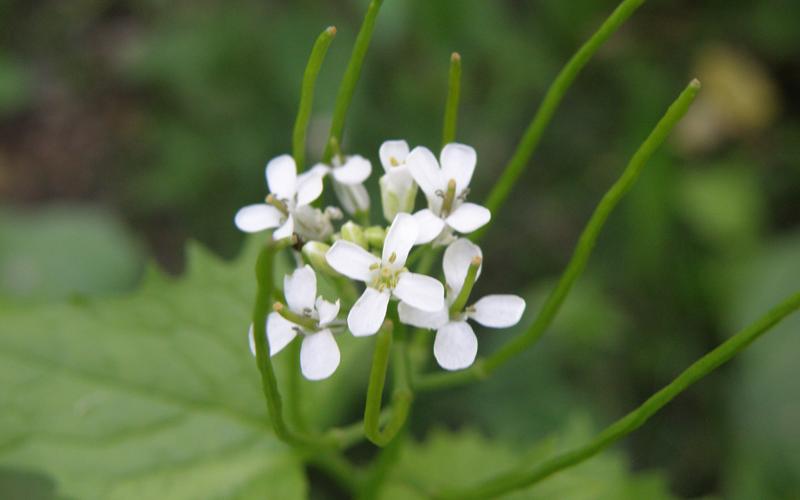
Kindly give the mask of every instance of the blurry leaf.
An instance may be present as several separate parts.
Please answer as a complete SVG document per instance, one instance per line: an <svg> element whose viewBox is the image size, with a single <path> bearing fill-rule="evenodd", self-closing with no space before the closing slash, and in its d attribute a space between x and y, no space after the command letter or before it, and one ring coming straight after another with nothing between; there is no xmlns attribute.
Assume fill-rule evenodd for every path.
<svg viewBox="0 0 800 500"><path fill-rule="evenodd" d="M522 463L534 464L555 454L580 444L591 437L591 429L584 419L572 419L560 435L552 437L526 453L520 453L507 445L489 440L477 432L468 430L455 433L444 431L433 431L424 443L409 443L402 452L400 460L382 497L383 500L427 498L424 493L444 488L463 487L481 482ZM529 499L533 498L578 500L583 499L633 500L646 498L652 500L671 498L662 479L654 473L632 474L626 462L617 452L608 451L578 466L566 470L529 488L501 497L505 499Z"/></svg>
<svg viewBox="0 0 800 500"><path fill-rule="evenodd" d="M63 298L73 294L94 294L123 290L131 287L140 276L144 259L139 244L119 221L109 214L96 208L73 206L53 206L33 212L7 209L0 211L0 295L29 299L52 299Z"/></svg>
<svg viewBox="0 0 800 500"><path fill-rule="evenodd" d="M239 262L227 265L195 246L189 248L187 277L174 281L151 269L141 290L127 297L16 309L5 305L0 326L0 408L0 467L48 474L55 480L58 492L69 497L117 499L142 498L304 498L306 489L300 465L291 450L271 435L257 373L246 339L253 289L252 266L256 247L252 245Z"/></svg>
<svg viewBox="0 0 800 500"><path fill-rule="evenodd" d="M765 203L763 192L752 168L735 164L722 164L698 169L681 171L682 177L678 187L678 206L686 221L697 234L701 238L707 243L727 252L752 246L758 237L764 221Z"/></svg>
<svg viewBox="0 0 800 500"><path fill-rule="evenodd" d="M726 497L738 499L758 498L763 499L778 499L793 498L800 489L800 400L797 396L798 359L800 359L800 316L795 314L784 321L739 357L737 379L731 383L730 400L732 453L725 476ZM800 233L795 233L792 237L769 246L741 275L738 297L729 307L728 330L733 331L748 323L784 297L800 290Z"/></svg>

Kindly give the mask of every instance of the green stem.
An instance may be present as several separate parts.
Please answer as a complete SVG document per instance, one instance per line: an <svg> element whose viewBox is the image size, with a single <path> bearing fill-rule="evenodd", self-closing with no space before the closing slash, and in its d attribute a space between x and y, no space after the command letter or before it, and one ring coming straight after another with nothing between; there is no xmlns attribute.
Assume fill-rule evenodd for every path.
<svg viewBox="0 0 800 500"><path fill-rule="evenodd" d="M303 316L292 311L290 309L280 302L274 302L273 307L274 311L278 313L288 321L296 325L303 327L305 330L314 331L318 329L318 323L313 319L309 317Z"/></svg>
<svg viewBox="0 0 800 500"><path fill-rule="evenodd" d="M302 410L302 384L300 364L300 353L301 343L298 338L288 346L290 358L290 362L286 364L288 387L287 399L288 401L288 414L290 421L294 423L295 428L302 432L308 432L308 426Z"/></svg>
<svg viewBox="0 0 800 500"><path fill-rule="evenodd" d="M646 162L663 142L676 124L685 114L700 88L699 81L693 80L670 107L651 133L642 144L631 159L622 175L603 197L582 233L572 257L556 287L550 294L533 323L524 334L507 343L499 350L487 359L464 371L433 375L420 379L416 388L420 390L429 390L461 384L483 378L513 357L519 354L536 342L544 333L555 317L575 282L584 269L600 233L609 215L638 178Z"/></svg>
<svg viewBox="0 0 800 500"><path fill-rule="evenodd" d="M302 172L305 167L306 134L311 114L316 80L328 49L336 33L336 28L332 26L324 30L317 38L313 47L304 73L298 110L293 131L293 156L296 163L298 172Z"/></svg>
<svg viewBox="0 0 800 500"><path fill-rule="evenodd" d="M268 243L259 253L256 264L256 277L258 286L252 318L256 355L256 360L262 379L262 386L272 426L277 437L283 441L296 446L311 445L318 445L316 441L302 435L295 434L287 426L283 416L282 400L278 387L266 340L266 318L273 291L273 265L274 257L277 252L291 244L292 239L288 238L280 241Z"/></svg>
<svg viewBox="0 0 800 500"><path fill-rule="evenodd" d="M637 408L612 424L586 444L539 463L534 468L526 467L515 469L483 483L460 491L454 491L441 494L436 498L473 499L493 497L532 485L562 470L582 462L590 458L643 425L647 420L679 394L748 347L753 342L787 316L800 308L800 291L791 296L779 305L698 360L686 369L669 384L649 398Z"/></svg>
<svg viewBox="0 0 800 500"><path fill-rule="evenodd" d="M493 213L493 219L496 219L496 213L504 203L514 185L526 167L562 99L582 69L597 51L644 2L644 0L624 0L592 36L573 56L559 73L549 88L540 106L522 138L499 180L494 186L488 197L485 205ZM488 225L471 234L471 239L478 242L489 227Z"/></svg>
<svg viewBox="0 0 800 500"><path fill-rule="evenodd" d="M444 116L442 146L451 143L455 141L457 125L459 98L460 100L461 62L461 57L459 53L455 52L451 54L449 73L448 91Z"/></svg>
<svg viewBox="0 0 800 500"><path fill-rule="evenodd" d="M456 298L449 309L450 316L451 318L460 313L466 305L473 287L476 280L477 274L481 264L481 257L477 256L476 255L470 263L464 283Z"/></svg>
<svg viewBox="0 0 800 500"><path fill-rule="evenodd" d="M383 0L371 0L366 15L356 39L352 54L339 89L335 105L329 138L334 138L341 143L346 116L352 100L366 54L374 29L376 18ZM326 163L330 163L333 153L329 142L322 159Z"/></svg>
<svg viewBox="0 0 800 500"><path fill-rule="evenodd" d="M364 417L364 432L367 438L376 445L382 447L390 443L404 425L408 415L412 398L412 393L410 388L407 361L405 357L406 347L406 338L398 338L398 345L395 350L395 386L392 398L392 412L389 420L384 429L380 429L380 418L383 393L389 361L389 356L392 345L392 333L393 323L387 319L377 335L375 348L367 392L367 398Z"/></svg>

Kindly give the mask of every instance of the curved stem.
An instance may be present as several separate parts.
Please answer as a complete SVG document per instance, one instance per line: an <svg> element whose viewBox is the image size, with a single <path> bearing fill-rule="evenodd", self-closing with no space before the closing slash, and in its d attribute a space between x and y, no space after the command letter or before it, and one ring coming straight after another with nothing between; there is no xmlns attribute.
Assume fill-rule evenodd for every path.
<svg viewBox="0 0 800 500"><path fill-rule="evenodd" d="M326 29L318 36L313 47L304 73L298 110L293 132L293 156L299 173L305 169L306 132L311 114L316 80L328 49L336 33L336 28L332 26Z"/></svg>
<svg viewBox="0 0 800 500"><path fill-rule="evenodd" d="M674 126L685 114L700 88L699 81L693 80L670 107L662 118L631 159L622 175L606 193L598 205L581 235L572 257L556 287L549 295L533 323L524 334L507 343L487 359L478 362L469 369L464 371L433 375L420 379L416 388L420 390L429 390L461 384L485 377L514 356L522 352L533 344L541 337L552 322L575 282L582 273L590 256L600 232L610 214L638 178L646 162L663 142Z"/></svg>
<svg viewBox="0 0 800 500"><path fill-rule="evenodd" d="M654 414L682 392L745 349L754 341L786 317L800 308L800 292L794 294L753 323L742 330L688 367L669 384L646 400L643 404L612 424L586 444L539 463L535 466L515 469L483 483L460 491L453 491L440 494L436 498L475 499L493 497L534 484L564 469L585 461L640 427Z"/></svg>
<svg viewBox="0 0 800 500"><path fill-rule="evenodd" d="M282 400L278 387L266 340L266 318L273 291L273 264L275 254L292 243L291 237L277 242L269 242L259 253L256 264L256 276L258 287L254 305L252 318L256 355L256 362L262 378L262 386L272 426L277 437L283 441L295 445L318 445L317 441L291 431L284 420Z"/></svg>
<svg viewBox="0 0 800 500"><path fill-rule="evenodd" d="M371 0L366 15L356 39L352 54L339 89L335 105L329 137L341 143L345 120L361 71L362 66L370 43L377 15L383 0ZM333 155L330 140L323 155L323 161L329 164Z"/></svg>
<svg viewBox="0 0 800 500"><path fill-rule="evenodd" d="M392 347L393 323L387 319L377 335L372 367L370 374L364 418L364 432L367 438L376 445L382 447L388 444L403 427L408 416L412 399L412 393L410 388L407 362L405 358L406 342L405 338L398 338L398 346L394 349L395 355L394 363L395 367L394 388L392 399L392 410L390 418L383 430L380 429L380 417L383 392L389 361L389 355Z"/></svg>
<svg viewBox="0 0 800 500"><path fill-rule="evenodd" d="M485 205L492 213L494 217L507 198L512 188L526 167L562 99L582 69L596 52L644 2L644 0L624 0L591 37L573 56L559 73L549 88L542 102L500 178L491 191ZM478 241L490 226L488 225L471 234L471 240Z"/></svg>
<svg viewBox="0 0 800 500"><path fill-rule="evenodd" d="M443 133L442 146L455 141L457 125L458 111L458 107L460 96L461 66L461 57L459 53L453 52L450 60L448 90L443 125Z"/></svg>

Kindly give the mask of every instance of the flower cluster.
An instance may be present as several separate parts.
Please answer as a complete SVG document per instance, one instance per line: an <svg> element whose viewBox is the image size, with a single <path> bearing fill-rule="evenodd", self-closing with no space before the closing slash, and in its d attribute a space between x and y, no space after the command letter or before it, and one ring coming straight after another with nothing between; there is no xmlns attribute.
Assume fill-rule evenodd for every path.
<svg viewBox="0 0 800 500"><path fill-rule="evenodd" d="M514 326L520 319L526 305L523 299L514 295L488 295L468 306L469 295L482 267L481 248L459 235L469 234L487 224L492 216L487 208L466 200L478 157L473 147L456 143L445 145L438 159L427 147L410 148L404 140L384 141L378 152L384 172L379 181L383 217L391 224L365 227L352 221L344 222L336 232L334 222L343 218L343 211L335 207L320 208L325 178L329 178L342 210L359 221L369 220L370 200L364 184L373 171L369 158L336 154L330 164L318 164L299 175L293 158L286 154L269 161L265 169L269 193L264 203L245 206L234 216L237 228L250 233L273 229L272 239L294 238L298 257L308 262L284 277L283 292L285 304L277 301L267 318L266 331L270 355L275 355L296 337L301 335L300 364L303 375L312 381L327 378L335 372L341 357L334 335L347 329L356 337L374 335L390 313L403 324L436 331L433 353L440 366L450 371L470 367L477 356L477 338L467 319L493 329ZM364 291L352 305L338 297L333 303L317 295L317 272L365 283ZM444 281L409 270L413 247L423 245L416 252L446 246L442 263ZM414 212L418 190L423 192L428 206ZM253 327L249 339L254 352ZM337 319L343 308L347 319Z"/></svg>

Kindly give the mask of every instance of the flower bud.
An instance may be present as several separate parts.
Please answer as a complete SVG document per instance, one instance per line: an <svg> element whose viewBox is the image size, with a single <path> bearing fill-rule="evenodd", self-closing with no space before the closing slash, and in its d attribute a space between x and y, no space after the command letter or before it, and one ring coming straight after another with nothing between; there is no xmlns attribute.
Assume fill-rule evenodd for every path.
<svg viewBox="0 0 800 500"><path fill-rule="evenodd" d="M378 226L370 226L364 230L364 235L369 245L370 246L377 249L381 249L383 245L385 239L386 233L385 228Z"/></svg>
<svg viewBox="0 0 800 500"><path fill-rule="evenodd" d="M330 248L330 246L317 241L310 241L303 246L302 251L303 256L306 258L314 269L330 276L337 277L341 275L332 268L328 263L326 258L326 254Z"/></svg>
<svg viewBox="0 0 800 500"><path fill-rule="evenodd" d="M368 242L366 237L365 237L363 228L359 225L351 221L348 221L342 226L340 231L342 239L348 241L355 243L365 249L368 249Z"/></svg>
<svg viewBox="0 0 800 500"><path fill-rule="evenodd" d="M383 214L387 221L392 222L396 214L401 212L410 213L413 211L417 190L417 186L406 172L392 172L382 176L379 181L381 195Z"/></svg>

